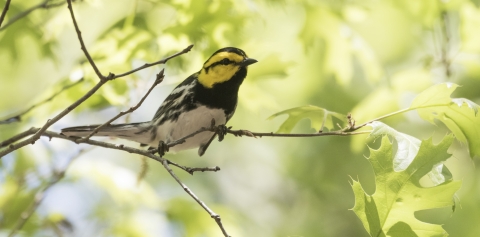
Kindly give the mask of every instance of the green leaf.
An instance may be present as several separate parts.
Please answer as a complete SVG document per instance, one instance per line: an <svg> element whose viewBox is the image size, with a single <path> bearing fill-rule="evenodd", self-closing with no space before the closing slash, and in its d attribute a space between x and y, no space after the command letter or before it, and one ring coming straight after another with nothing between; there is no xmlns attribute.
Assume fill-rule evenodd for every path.
<svg viewBox="0 0 480 237"><path fill-rule="evenodd" d="M399 132L396 130L383 123L378 121L375 121L369 124L373 129L369 136L370 137L375 139L381 136L387 135L393 137L397 143L397 149L393 161L393 169L397 172L405 170L411 163L417 155L421 144L420 140L414 137L404 133ZM432 182L436 185L443 183L448 180L452 180L452 175L447 167L442 164L444 163L437 163L433 168L428 174L428 175Z"/></svg>
<svg viewBox="0 0 480 237"><path fill-rule="evenodd" d="M450 94L459 86L452 83L441 83L443 84L438 84L427 89L418 95L414 100L409 108L422 109L426 108L430 109L433 108L449 106L453 100L450 98ZM434 124L435 115L431 114L429 110L419 110L419 113L422 118Z"/></svg>
<svg viewBox="0 0 480 237"><path fill-rule="evenodd" d="M447 126L453 133L459 141L468 144L471 157L476 156L474 155L480 156L480 117L478 114L479 105L467 99L461 98L450 98L450 94L459 86L452 83L442 83L429 88L417 96L412 103L410 109L417 109L420 116L425 120L433 124L435 119L439 120Z"/></svg>
<svg viewBox="0 0 480 237"><path fill-rule="evenodd" d="M395 172L392 165L393 161L393 148L387 136L383 136L381 145L378 150L370 149L370 155L369 159L375 173L376 192L372 195L366 194L358 181L353 181L352 187L355 195L355 204L352 209L362 222L365 228L371 236L425 237L430 236L447 236L446 232L440 225L423 222L417 219L414 215L416 211L453 206L453 194L461 187L461 181L447 181L437 186L426 188L420 185L420 179L439 163L450 157L447 151L453 141L453 136L446 136L439 144L434 145L431 139L422 142L417 155L408 168L400 172Z"/></svg>
<svg viewBox="0 0 480 237"><path fill-rule="evenodd" d="M272 119L281 115L287 114L288 117L283 123L278 130L277 133L290 133L294 127L300 120L308 118L311 122L311 126L317 131L323 130L326 126L329 130L334 128L333 117L334 117L342 121L346 121L346 116L342 114L326 110L326 109L310 105L285 110L272 115L267 119Z"/></svg>
<svg viewBox="0 0 480 237"><path fill-rule="evenodd" d="M376 138L381 136L388 135L392 137L397 141L398 147L393 160L393 167L396 172L401 171L406 169L414 159L418 152L421 142L420 140L412 136L399 132L394 129L383 123L378 121L375 121L369 124L373 129L369 136L370 137Z"/></svg>

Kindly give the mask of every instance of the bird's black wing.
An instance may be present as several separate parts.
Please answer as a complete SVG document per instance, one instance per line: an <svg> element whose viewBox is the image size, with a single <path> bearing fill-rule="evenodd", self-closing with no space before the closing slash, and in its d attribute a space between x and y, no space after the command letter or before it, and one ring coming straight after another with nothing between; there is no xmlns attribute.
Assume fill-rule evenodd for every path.
<svg viewBox="0 0 480 237"><path fill-rule="evenodd" d="M178 118L178 116L183 110L185 106L191 106L193 101L191 96L189 96L193 91L192 89L197 83L198 72L190 76L177 86L168 96L161 105L154 115L153 120L155 124L159 125L168 120L174 118Z"/></svg>

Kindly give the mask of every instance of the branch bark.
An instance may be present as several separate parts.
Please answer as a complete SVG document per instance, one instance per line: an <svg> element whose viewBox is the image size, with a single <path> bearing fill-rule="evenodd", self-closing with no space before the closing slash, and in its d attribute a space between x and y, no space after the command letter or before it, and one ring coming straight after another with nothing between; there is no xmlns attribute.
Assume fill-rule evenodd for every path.
<svg viewBox="0 0 480 237"><path fill-rule="evenodd" d="M0 27L1 32L3 30L14 23L22 18L27 16L28 15L32 12L38 9L47 9L60 6L66 3L64 2L66 1L60 1L56 3L49 4L50 0L45 0L45 1L38 4L24 11L19 13L11 18L3 27ZM6 4L6 8L5 8L4 11L8 10L8 5L10 2L10 0L7 0ZM0 26L3 20L4 15L2 11L2 15L0 21Z"/></svg>
<svg viewBox="0 0 480 237"><path fill-rule="evenodd" d="M164 64L169 60L173 58L181 55L185 53L189 52L193 45L190 45L183 50L175 54L170 56L151 64L147 64L142 66L138 68L121 74L116 76L111 72L107 77L103 76L97 67L87 50L84 43L74 15L72 7L71 0L67 0L68 6L71 16L81 47L81 48L100 80L98 83L83 96L53 118L48 120L35 134L29 138L15 144L9 144L2 142L2 146L8 146L8 148L0 151L0 158L8 154L29 144L33 144L40 138L41 134L45 131L52 125L69 113L79 105L89 98L108 81L121 77L128 75L139 70L159 64L163 63ZM25 134L25 132L21 134ZM14 141L18 141L18 139Z"/></svg>
<svg viewBox="0 0 480 237"><path fill-rule="evenodd" d="M0 16L0 28L2 24L6 15L7 11L8 11L11 0L7 0L5 4L4 8L1 15Z"/></svg>
<svg viewBox="0 0 480 237"><path fill-rule="evenodd" d="M94 135L102 128L109 125L114 121L119 118L127 114L131 113L140 107L144 101L155 87L163 81L164 77L164 71L163 68L161 72L157 74L155 82L152 85L147 92L136 105L125 111L121 112L111 119L103 124L102 124L93 130L89 135L85 137L80 139L81 140L79 141L88 139Z"/></svg>

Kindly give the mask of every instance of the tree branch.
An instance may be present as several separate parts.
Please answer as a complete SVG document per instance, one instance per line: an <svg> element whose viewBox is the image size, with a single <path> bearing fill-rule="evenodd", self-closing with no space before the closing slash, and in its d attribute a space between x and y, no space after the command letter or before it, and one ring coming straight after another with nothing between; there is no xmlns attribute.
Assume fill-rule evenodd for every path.
<svg viewBox="0 0 480 237"><path fill-rule="evenodd" d="M138 109L154 88L163 81L164 77L164 71L163 69L156 75L156 79L155 81L152 85L147 92L136 105L125 111L123 111L118 114L114 117L108 121L95 128L89 135L85 137L80 139L80 141L88 139L94 135L102 128L109 125L114 121L119 118Z"/></svg>
<svg viewBox="0 0 480 237"><path fill-rule="evenodd" d="M57 92L52 95L48 98L40 102L29 107L29 108L22 112L14 116L12 116L6 119L0 120L0 125L3 124L7 124L21 121L21 117L35 108L44 104L51 101L52 100L57 96L63 92L80 83L81 82L83 82L83 78L71 84L67 85L62 88ZM1 148L1 144L0 146Z"/></svg>
<svg viewBox="0 0 480 237"><path fill-rule="evenodd" d="M118 75L114 75L113 78L113 79L126 76L131 74L135 72L152 66L160 64L164 64L169 60L175 57L179 56L188 52L192 49L194 45L193 44L186 47L186 48L181 51L174 54L170 56L155 62L151 63L147 63L137 68Z"/></svg>
<svg viewBox="0 0 480 237"><path fill-rule="evenodd" d="M45 0L45 1L38 4L14 16L2 27L0 27L0 32L17 21L22 18L28 15L35 10L43 8L43 9L47 9L60 6L66 3L63 1L61 1L57 3L47 4L52 0ZM2 16L0 20L0 26L4 16L2 12ZM7 0L7 4L9 4L10 0ZM6 12L5 8L3 12ZM8 5L7 8L8 10Z"/></svg>
<svg viewBox="0 0 480 237"><path fill-rule="evenodd" d="M81 45L81 48L87 58L87 59L97 75L101 80L111 80L122 77L126 76L140 70L156 65L161 64L165 64L168 60L186 53L190 51L193 46L194 45L190 45L186 48L179 52L175 54L153 63L147 63L137 68L118 75L111 73L107 76L102 75L100 71L97 67L92 58L88 52L81 36L81 32L79 28L73 12L71 0L67 0L68 4L69 12L70 10L72 20L74 24L77 35Z"/></svg>
<svg viewBox="0 0 480 237"><path fill-rule="evenodd" d="M75 138L66 136L61 134L49 131L44 131L43 135L50 138L58 138L71 141L77 143L82 143L118 150L120 150L145 156L155 160L161 162L162 164L169 173L180 185L198 204L204 208L207 212L216 222L222 231L223 235L227 237L229 236L226 231L222 224L220 216L214 212L202 201L184 184L180 180L169 166L171 164L184 170L191 174L196 171L217 171L221 169L219 167L211 168L192 168L179 165L164 158L154 155L151 151L138 149L122 145L117 145L113 144L89 139L81 142L77 142Z"/></svg>
<svg viewBox="0 0 480 237"><path fill-rule="evenodd" d="M117 150L127 151L128 153L141 155L152 159L161 162L165 160L169 163L191 174L194 172L199 171L205 172L206 171L213 171L215 172L221 169L218 167L209 168L209 167L204 168L192 167L183 166L164 158L154 155L154 152L151 150L146 150L125 146L121 144L115 144L94 140L88 139L83 141L79 141L79 139L75 137L69 137L62 134L46 130L48 131L43 132L41 136L49 138L49 139L56 138L70 141L77 144L87 144L95 146ZM42 129L33 127L27 130L30 134L34 134L40 131Z"/></svg>
<svg viewBox="0 0 480 237"><path fill-rule="evenodd" d="M330 132L308 133L291 133L287 134L268 132L269 133L259 132L253 132L246 130L233 130L229 127L224 129L225 134L226 132L235 136L245 136L257 138L258 137L309 137L332 136L349 136L353 135L366 134L370 133L370 131L365 131L353 132L359 129L362 127L356 127L350 128L347 132L346 129L335 131ZM213 132L217 134L223 130L221 127L225 125L214 126L214 121L212 121L212 126L208 127L204 127L194 132L174 141L170 142L166 144L167 148L170 148L183 143L188 139L200 133L208 131ZM157 149L152 149L151 151L157 152Z"/></svg>
<svg viewBox="0 0 480 237"><path fill-rule="evenodd" d="M33 143L40 138L41 134L45 131L52 125L69 113L79 105L94 94L100 87L110 80L128 75L136 71L161 63L165 63L169 60L173 58L181 55L189 51L193 46L192 44L180 52L159 61L155 64L151 64L145 65L131 71L115 76L112 72L106 78L101 74L87 50L85 46L72 9L71 0L67 0L68 5L74 25L76 30L79 41L81 45L81 48L91 65L94 69L100 79L98 83L83 96L53 118L48 120L33 136L18 143L14 144L9 144L2 142L3 147L8 145L8 147L0 152L0 158L13 151Z"/></svg>
<svg viewBox="0 0 480 237"><path fill-rule="evenodd" d="M110 80L110 77L113 77L113 74L109 74L108 78L102 75L101 73L94 62L92 58L87 50L82 37L81 32L76 21L72 6L71 0L67 0L68 6L74 27L77 34L77 36L81 46L81 49L84 53L91 66L100 80L101 81L105 81Z"/></svg>
<svg viewBox="0 0 480 237"><path fill-rule="evenodd" d="M199 171L203 172L207 171L211 171L215 172L220 171L220 167L217 166L213 167L205 167L201 168L193 167L189 167L183 166L169 160L167 160L168 164L175 166L193 175L193 173Z"/></svg>
<svg viewBox="0 0 480 237"><path fill-rule="evenodd" d="M52 125L69 113L75 108L82 103L96 92L101 86L107 82L106 80L100 81L91 89L83 96L54 117L54 118L50 119L31 137L20 142L15 144L11 144L5 149L0 152L0 158L13 151L25 146L29 144L34 144L36 140L38 140L43 133ZM7 143L3 146L8 145Z"/></svg>
<svg viewBox="0 0 480 237"><path fill-rule="evenodd" d="M0 16L0 28L2 24L6 15L7 11L8 11L11 0L7 0L5 4L4 8L1 15ZM1 27L0 29L2 29Z"/></svg>
<svg viewBox="0 0 480 237"><path fill-rule="evenodd" d="M229 237L229 236L222 224L220 216L214 212L202 201L182 182L180 180L169 166L169 164L167 160L163 160L162 163L165 168L169 173L177 182L184 190L184 191L192 197L200 206L206 210L209 215L214 219L220 228L222 232L225 237Z"/></svg>
<svg viewBox="0 0 480 237"><path fill-rule="evenodd" d="M175 163L159 156L154 155L154 150L142 150L122 145L118 145L89 139L79 139L74 137L70 137L57 133L49 131L42 131L42 135L50 138L58 138L71 141L77 143L82 143L118 150L120 150L141 155L153 159L162 163L162 164L169 173L184 190L189 195L213 218L221 230L224 236L229 236L224 227L221 221L221 217L213 211L202 201L178 178L169 165L175 166L193 175L194 172L200 171L204 172L207 171L211 171L215 172L220 170L219 166L214 167L194 168L183 166ZM282 137L308 137L319 136L338 135L343 136L361 134L369 132L350 132L338 131L309 134L285 134L265 133L251 132L247 130L231 130L231 128L221 129L223 125L217 126L214 125L214 121L212 121L212 126L208 128L202 128L197 131L178 140L167 144L170 147L183 143L187 139L194 136L199 133L209 131L217 133L221 131L232 134L236 136L240 136L261 137L265 136ZM38 134L42 129L35 128L31 128L28 132ZM149 94L147 93L144 98Z"/></svg>
<svg viewBox="0 0 480 237"><path fill-rule="evenodd" d="M38 131L38 128L36 128L32 127L32 128L14 136L8 139L1 142L0 143L0 148L2 148L11 144L28 136L34 134Z"/></svg>

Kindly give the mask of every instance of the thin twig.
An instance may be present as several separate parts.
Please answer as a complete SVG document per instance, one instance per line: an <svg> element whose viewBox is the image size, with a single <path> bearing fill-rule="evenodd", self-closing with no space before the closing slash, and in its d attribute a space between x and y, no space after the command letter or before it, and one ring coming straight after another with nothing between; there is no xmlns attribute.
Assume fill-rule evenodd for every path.
<svg viewBox="0 0 480 237"><path fill-rule="evenodd" d="M51 101L52 100L57 96L63 92L76 85L83 81L83 78L71 84L67 85L62 88L57 92L52 95L48 98L40 102L29 107L29 108L22 112L10 117L6 119L0 120L0 125L3 124L7 124L21 121L21 117L35 108L44 104Z"/></svg>
<svg viewBox="0 0 480 237"><path fill-rule="evenodd" d="M4 149L5 150L0 151L0 158L13 151L25 146L29 144L34 144L40 137L43 133L45 131L52 125L69 113L79 105L95 93L101 86L108 81L101 80L91 89L83 96L54 117L54 118L48 120L33 136L18 143L8 145L8 148Z"/></svg>
<svg viewBox="0 0 480 237"><path fill-rule="evenodd" d="M177 164L169 160L156 155L150 150L144 150L126 146L122 144L115 144L94 140L89 139L84 141L79 142L75 137L69 137L62 134L50 131L46 131L41 135L50 139L55 138L66 140L79 144L87 144L95 146L124 151L132 154L136 154L141 155L160 162L167 161L168 163L173 165L191 174L194 172L199 171L205 172L206 171L211 171L215 172L220 170L220 167L206 168L188 167ZM32 128L32 130L37 131L41 130L38 128Z"/></svg>
<svg viewBox="0 0 480 237"><path fill-rule="evenodd" d="M81 149L76 155L70 158L68 162L63 169L59 170L53 172L53 175L48 183L39 191L35 194L34 199L27 209L21 213L20 217L14 225L8 236L11 237L15 235L19 230L21 230L30 217L34 214L40 204L44 200L45 194L48 190L62 179L63 179L65 173L74 159L78 157L84 153L87 149Z"/></svg>
<svg viewBox="0 0 480 237"><path fill-rule="evenodd" d="M85 45L81 36L81 32L75 19L72 7L71 0L67 0L69 9L71 14L72 20L74 24L77 35L81 45L81 48L84 52L87 59L97 75L100 79L101 80L111 80L122 77L126 76L140 70L156 65L161 64L165 64L168 60L186 53L190 51L193 46L194 45L190 45L186 48L181 51L163 59L153 63L147 63L137 68L118 75L112 74L114 73L109 73L108 77L103 76L97 67L92 58L86 49Z"/></svg>
<svg viewBox="0 0 480 237"><path fill-rule="evenodd" d="M105 84L108 80L105 78L98 72L99 77L102 79L91 89L83 96L54 117L54 118L48 120L34 135L27 139L21 142L14 144L9 145L7 149L0 151L0 158L13 151L29 144L33 144L37 140L38 140L43 133L45 131L52 125L69 113L79 105L94 94L99 88ZM82 49L87 58L90 60L91 58L89 54L84 45L82 37L77 25L73 12L71 4L71 0L67 0L73 22L75 26L80 44L82 45ZM95 64L91 61L92 65L96 70Z"/></svg>
<svg viewBox="0 0 480 237"><path fill-rule="evenodd" d="M42 133L48 129L51 125L55 123L69 113L79 105L94 94L103 85L110 80L124 76L139 70L154 65L152 64L142 66L137 70L133 70L116 76L111 72L108 77L104 77L100 72L93 61L85 46L79 29L74 16L72 7L71 0L67 0L69 9L71 14L72 20L74 24L81 47L82 50L87 58L99 77L100 81L82 97L57 115L53 118L47 121L34 135L27 139L21 142L14 144L4 144L4 146L8 145L8 148L0 151L0 158L11 152L27 145L35 143L35 141L39 139ZM192 47L192 44L180 52L159 61L159 63L165 63L169 60L173 58L183 54L189 51Z"/></svg>
<svg viewBox="0 0 480 237"><path fill-rule="evenodd" d="M77 142L74 137L68 137L64 135L57 133L49 131L44 131L42 135L49 138L58 138L71 141L76 143L82 143L118 150L120 150L145 156L155 160L161 162L166 169L169 173L192 198L201 206L205 209L210 216L214 219L224 235L228 237L229 236L226 231L222 224L220 216L214 212L202 201L184 184L180 180L175 174L169 166L169 164L173 164L173 162L161 157L154 155L151 151L138 149L122 145L117 145L113 144L89 139L81 142ZM188 169L196 171L218 171L219 169L214 168L214 170L211 170L203 168L190 168L177 165L180 169L187 171ZM39 131L41 129L36 129Z"/></svg>
<svg viewBox="0 0 480 237"><path fill-rule="evenodd" d="M57 7L62 5L66 3L63 1L61 1L57 3L47 4L52 0L47 0L45 1L40 3L24 11L19 13L11 18L4 26L0 28L0 31L3 30L17 21L24 17L25 17L35 10L40 9L47 9ZM3 19L1 19L0 24L1 26L1 21L3 21ZM10 0L6 1L9 2Z"/></svg>
<svg viewBox="0 0 480 237"><path fill-rule="evenodd" d="M7 11L8 11L11 0L7 0L5 4L4 8L1 15L0 16L0 28L2 24L6 15Z"/></svg>
<svg viewBox="0 0 480 237"><path fill-rule="evenodd" d="M136 105L132 107L125 111L122 111L111 119L97 127L87 136L83 138L79 139L81 140L79 141L88 139L94 135L102 128L109 125L114 121L119 118L127 114L131 113L140 107L144 101L155 87L163 81L164 77L164 70L162 69L157 75L155 81L146 93Z"/></svg>
<svg viewBox="0 0 480 237"><path fill-rule="evenodd" d="M167 160L168 162L168 164L175 166L193 175L195 171L196 172L201 171L199 172L211 171L215 172L220 171L220 167L217 166L213 167L205 167L201 168L193 167L188 167L181 165L178 164L174 162Z"/></svg>
<svg viewBox="0 0 480 237"><path fill-rule="evenodd" d="M0 148L2 148L11 144L28 136L36 133L39 130L36 128L32 127L30 129L16 135L8 139L1 142L0 143Z"/></svg>
<svg viewBox="0 0 480 237"><path fill-rule="evenodd" d="M349 136L353 135L366 134L370 133L370 131L348 132L340 131L325 132L319 133L305 133L307 134L295 133L288 134L280 133L275 133L271 132L269 133L251 132L247 130L227 130L227 132L236 136L260 137L310 137L331 136Z"/></svg>
<svg viewBox="0 0 480 237"><path fill-rule="evenodd" d="M106 81L110 79L110 77L113 77L113 74L109 74L109 78L105 77L100 71L94 62L87 49L82 38L80 29L79 29L73 10L71 0L67 0L68 6L74 27L77 34L77 36L81 46L81 49L84 53L91 66L101 81Z"/></svg>
<svg viewBox="0 0 480 237"><path fill-rule="evenodd" d="M200 133L208 131L213 131L214 128L213 127L207 128L209 127L205 127L201 128L195 132L194 132L179 139L168 143L165 145L169 148L170 148L183 143L187 140L186 139L190 138Z"/></svg>
<svg viewBox="0 0 480 237"><path fill-rule="evenodd" d="M173 58L181 55L186 53L190 51L194 45L193 44L186 47L186 48L181 51L174 54L170 56L155 62L151 63L147 63L137 68L118 75L114 75L113 78L113 79L126 76L140 70L156 65L160 64L164 64L168 61Z"/></svg>
<svg viewBox="0 0 480 237"><path fill-rule="evenodd" d="M361 131L357 132L349 131L344 131L342 130L329 132L309 133L291 133L287 134L283 133L277 133L269 132L265 133L259 132L253 132L246 130L233 130L230 128L226 128L225 132L231 134L235 136L245 136L257 138L258 137L309 137L332 136L349 136L353 135L366 134L370 133L370 131ZM218 126L204 127L196 131L181 138L166 144L167 147L170 148L183 143L188 139L200 133L207 132L211 132L218 133L219 129L222 125ZM152 149L151 151L156 151L156 149ZM354 130L360 129L359 127Z"/></svg>
<svg viewBox="0 0 480 237"><path fill-rule="evenodd" d="M180 180L169 166L169 162L167 160L163 160L162 163L165 168L169 173L177 182L184 190L187 194L191 196L204 210L206 210L209 215L216 221L222 232L225 237L229 237L229 236L222 224L220 216L214 212L202 201Z"/></svg>
<svg viewBox="0 0 480 237"><path fill-rule="evenodd" d="M43 131L42 135L50 138L58 138L68 140L77 143L83 143L112 149L121 150L131 153L139 154L161 162L165 168L169 173L184 190L189 195L213 218L221 230L224 236L229 236L222 223L220 216L214 212L189 189L175 174L169 165L173 165L191 174L197 171L211 171L215 172L221 169L218 167L193 168L180 165L161 157L154 155L151 150L142 150L121 145L117 145L93 140L87 139L80 140L74 137L68 137L62 134L49 131ZM212 126L208 128L203 128L179 140L186 141L184 140L201 132L209 131L217 133L221 130L236 136L243 136L260 137L264 136L303 137L337 135L345 136L359 134L368 132L345 132L341 131L312 134L286 134L260 133L252 132L245 130L231 130L229 127L224 130L220 129L221 126L214 126L214 122L212 122ZM183 143L179 141L167 144L171 147ZM32 132L36 131L36 134L42 130L40 129L31 128Z"/></svg>

